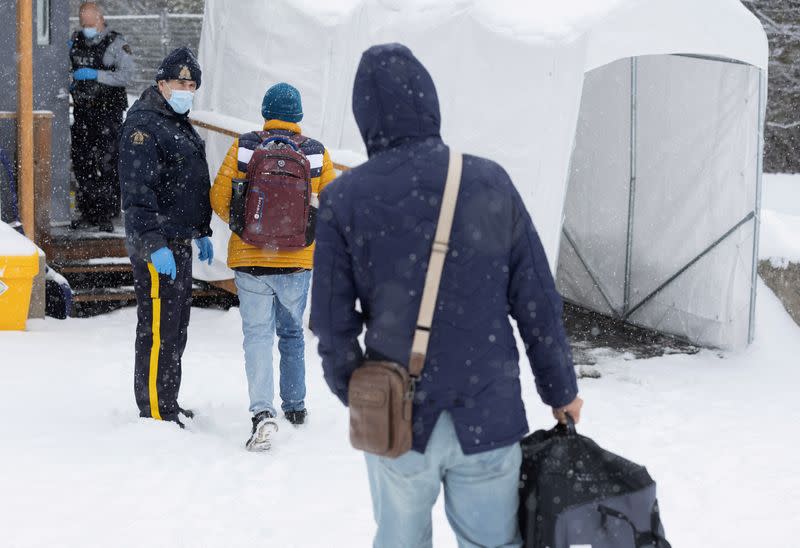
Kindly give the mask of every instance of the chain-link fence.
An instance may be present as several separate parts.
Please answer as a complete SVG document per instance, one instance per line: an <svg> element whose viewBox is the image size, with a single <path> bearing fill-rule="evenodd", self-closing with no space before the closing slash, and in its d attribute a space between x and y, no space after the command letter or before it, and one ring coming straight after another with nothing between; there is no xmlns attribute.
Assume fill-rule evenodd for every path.
<svg viewBox="0 0 800 548"><path fill-rule="evenodd" d="M163 58L174 48L187 46L197 53L202 25L203 15L194 13L169 13L165 10L158 14L130 15L106 15L105 20L109 29L116 31L123 35L130 45L137 65L137 71L132 85L127 89L128 93L137 95L154 82L154 75ZM71 17L71 22L74 28L78 28L78 17Z"/></svg>

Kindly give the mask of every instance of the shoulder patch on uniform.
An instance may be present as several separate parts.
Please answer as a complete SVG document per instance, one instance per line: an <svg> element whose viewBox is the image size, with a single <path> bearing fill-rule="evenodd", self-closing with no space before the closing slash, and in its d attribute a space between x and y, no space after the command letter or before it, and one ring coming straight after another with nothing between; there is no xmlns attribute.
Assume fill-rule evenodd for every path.
<svg viewBox="0 0 800 548"><path fill-rule="evenodd" d="M132 132L130 140L132 144L137 145L143 145L150 136L149 134L141 130L138 129Z"/></svg>
<svg viewBox="0 0 800 548"><path fill-rule="evenodd" d="M126 44L122 46L122 50L126 53L130 55L132 55L132 50L128 44Z"/></svg>

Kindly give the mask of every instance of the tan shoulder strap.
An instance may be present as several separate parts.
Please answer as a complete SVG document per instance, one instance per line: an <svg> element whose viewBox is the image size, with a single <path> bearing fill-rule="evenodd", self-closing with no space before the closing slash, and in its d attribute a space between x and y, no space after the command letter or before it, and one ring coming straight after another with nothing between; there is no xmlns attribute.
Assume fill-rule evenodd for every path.
<svg viewBox="0 0 800 548"><path fill-rule="evenodd" d="M450 148L449 164L435 236L429 261L417 324L413 340L411 356L409 364L409 373L414 377L418 377L423 369L428 347L432 322L445 260L447 256L456 203L461 182L463 156L459 153Z"/></svg>

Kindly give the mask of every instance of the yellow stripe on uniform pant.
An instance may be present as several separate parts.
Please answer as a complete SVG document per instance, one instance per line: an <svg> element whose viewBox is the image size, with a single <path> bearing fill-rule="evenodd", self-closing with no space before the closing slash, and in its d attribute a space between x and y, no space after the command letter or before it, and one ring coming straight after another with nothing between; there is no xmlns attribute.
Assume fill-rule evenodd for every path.
<svg viewBox="0 0 800 548"><path fill-rule="evenodd" d="M147 263L151 278L151 289L150 296L152 300L152 344L150 353L149 368L149 379L148 384L151 415L154 419L161 420L157 387L159 356L161 343L160 330L161 308L161 300L159 294L159 275L152 263Z"/></svg>

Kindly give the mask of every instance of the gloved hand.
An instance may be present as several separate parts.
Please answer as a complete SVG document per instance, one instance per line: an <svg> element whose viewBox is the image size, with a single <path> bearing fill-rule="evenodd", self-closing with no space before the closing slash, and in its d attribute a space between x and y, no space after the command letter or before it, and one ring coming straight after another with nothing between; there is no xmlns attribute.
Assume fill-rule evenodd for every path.
<svg viewBox="0 0 800 548"><path fill-rule="evenodd" d="M172 280L176 280L176 265L173 253L168 247L162 247L151 254L151 261L158 273L170 276Z"/></svg>
<svg viewBox="0 0 800 548"><path fill-rule="evenodd" d="M73 74L73 78L77 81L88 80L96 80L98 76L98 72L96 69L84 67L76 70Z"/></svg>
<svg viewBox="0 0 800 548"><path fill-rule="evenodd" d="M214 254L213 249L213 245L209 237L205 236L207 237L202 237L195 240L199 250L199 255L198 257L200 261L206 261L210 265L212 262Z"/></svg>

